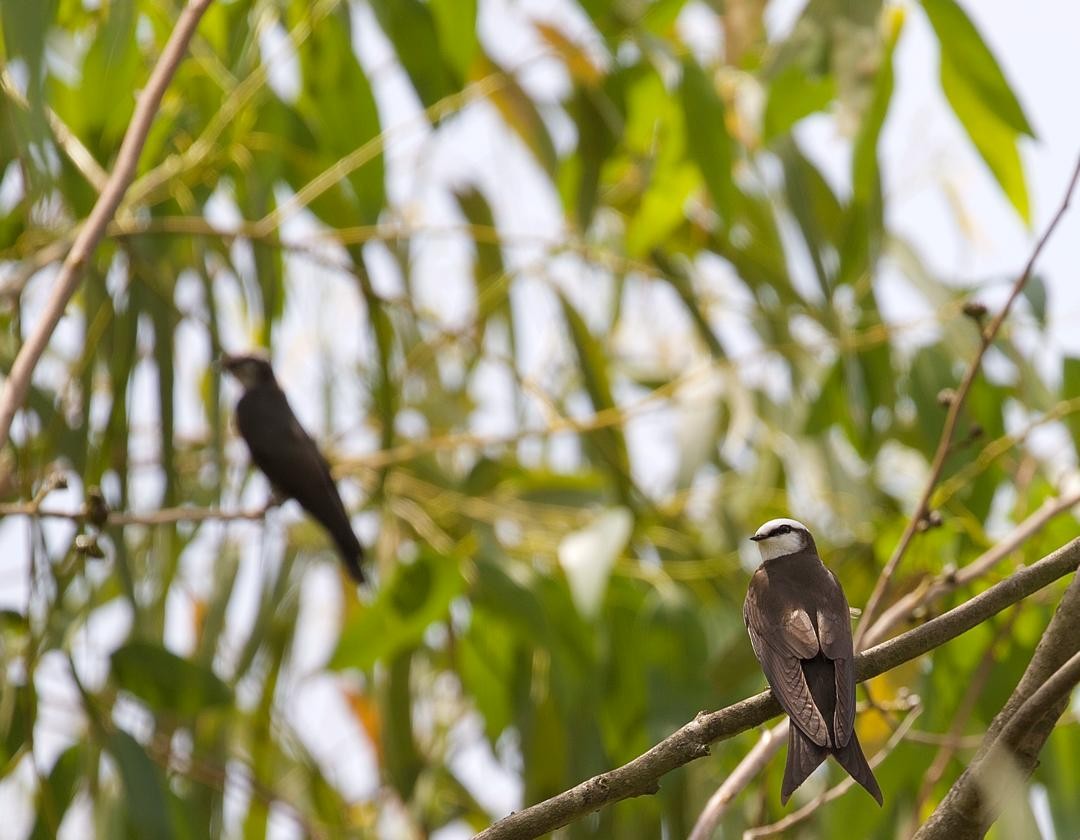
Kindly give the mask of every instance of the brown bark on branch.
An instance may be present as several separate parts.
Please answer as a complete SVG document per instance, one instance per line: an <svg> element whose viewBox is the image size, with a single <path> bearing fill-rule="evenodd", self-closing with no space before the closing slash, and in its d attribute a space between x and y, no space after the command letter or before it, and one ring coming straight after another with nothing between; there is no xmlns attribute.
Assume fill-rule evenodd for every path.
<svg viewBox="0 0 1080 840"><path fill-rule="evenodd" d="M661 776L709 753L710 743L727 739L777 716L782 711L770 692L763 692L719 711L703 713L648 751L623 766L594 777L554 797L503 818L477 835L477 840L519 840L538 837L605 806L630 797L657 792ZM1080 539L1076 539L1030 566L1020 570L961 605L918 627L856 656L856 678L865 681L936 648L1065 575L1075 571L1080 560ZM1074 582L1069 592L1080 589Z"/></svg>
<svg viewBox="0 0 1080 840"><path fill-rule="evenodd" d="M1080 676L1080 632L1080 576L1070 583L1021 680L1000 713L995 717L976 756L916 835L916 840L972 840L982 837L996 818L1006 797L999 789L992 798L985 796L987 778L1007 760L1012 770L1005 776L1026 779L1035 769L1039 752L1067 705L1069 691Z"/></svg>

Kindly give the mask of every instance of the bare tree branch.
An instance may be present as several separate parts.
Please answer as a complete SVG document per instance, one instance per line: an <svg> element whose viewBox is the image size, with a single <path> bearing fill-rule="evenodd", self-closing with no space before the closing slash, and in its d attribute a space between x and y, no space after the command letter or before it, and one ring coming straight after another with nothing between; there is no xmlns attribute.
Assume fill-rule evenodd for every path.
<svg viewBox="0 0 1080 840"><path fill-rule="evenodd" d="M994 341L1013 305L1031 276L1035 265L1044 248L1068 209L1080 176L1080 160L1078 160L1067 186L1063 200L1032 252L1023 270L1016 280L1004 305L988 326L981 333L980 345L950 403L941 434L924 488L901 537L878 579L864 609L862 618L855 633L854 644L856 652L863 648L866 635L887 591L897 567L907 550L915 533L929 512L929 503L952 446L960 411L979 371L984 355Z"/></svg>
<svg viewBox="0 0 1080 840"><path fill-rule="evenodd" d="M7 443L15 414L24 402L33 372L82 277L85 265L93 254L135 174L139 158L163 95L184 55L188 44L211 0L189 0L178 20L176 26L137 101L133 115L120 147L115 166L89 216L79 231L58 274L50 296L35 327L17 355L0 397L0 449Z"/></svg>
<svg viewBox="0 0 1080 840"><path fill-rule="evenodd" d="M983 576L1030 538L1039 532L1050 520L1080 504L1080 488L1061 496L1047 500L1000 541L972 562L959 569L941 573L932 581L906 594L886 609L865 634L864 645L871 646L882 640L890 631L920 608L928 605L955 590Z"/></svg>
<svg viewBox="0 0 1080 840"><path fill-rule="evenodd" d="M1075 577L1071 582L1017 687L992 723L976 756L916 835L917 840L972 840L982 838L994 820L1007 797L999 789L991 796L985 796L987 778L1008 759L1012 771L1004 777L1027 778L1034 770L1039 752L1067 705L1069 682L1076 683L1077 656L1080 652L1080 635L1075 631L1080 624L1080 577Z"/></svg>
<svg viewBox="0 0 1080 840"><path fill-rule="evenodd" d="M776 716L782 711L770 692L763 692L719 711L701 714L660 743L623 766L594 777L549 799L503 818L476 836L480 840L515 840L538 837L621 799L657 792L659 779L670 771L708 754L711 742L727 739ZM926 623L856 656L856 679L863 682L940 646L995 614L1076 569L1080 559L1080 537L1032 565L1022 569L963 604Z"/></svg>

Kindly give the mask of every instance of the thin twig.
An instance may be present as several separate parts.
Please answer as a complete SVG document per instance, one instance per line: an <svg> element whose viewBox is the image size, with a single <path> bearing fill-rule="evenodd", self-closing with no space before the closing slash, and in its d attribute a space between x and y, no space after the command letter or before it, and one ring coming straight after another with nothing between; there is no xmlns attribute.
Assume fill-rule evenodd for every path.
<svg viewBox="0 0 1080 840"><path fill-rule="evenodd" d="M918 610L985 575L1029 539L1040 531L1050 520L1080 504L1080 488L1072 492L1047 500L1000 541L973 561L957 570L940 574L932 581L909 592L885 610L865 635L864 644L870 647L885 638L891 630L910 617Z"/></svg>
<svg viewBox="0 0 1080 840"><path fill-rule="evenodd" d="M506 816L478 835L478 840L521 840L541 836L605 806L626 798L657 792L660 778L670 771L709 754L710 743L731 737L781 714L780 707L770 692L764 692L713 713L699 713L696 718L637 758L620 767L594 777L540 803ZM1075 571L1080 559L1080 537L1032 565L1022 569L947 613L856 656L856 679L862 682L933 650L1059 578Z"/></svg>
<svg viewBox="0 0 1080 840"><path fill-rule="evenodd" d="M929 503L951 448L961 409L978 373L985 354L994 341L1011 308L1031 276L1037 260L1069 207L1080 176L1080 160L1078 160L1067 186L1063 200L1032 252L1024 268L1013 285L1006 302L988 326L982 331L979 347L949 405L943 427L924 488L898 543L875 584L854 637L855 651L862 650L866 632L874 619L898 566L920 524L929 512Z"/></svg>
<svg viewBox="0 0 1080 840"><path fill-rule="evenodd" d="M104 521L107 526L129 526L134 525L151 526L173 524L181 522L229 521L257 521L263 519L272 506L268 505L261 508L249 510L228 511L212 508L202 508L187 506L160 509L143 513L110 511ZM91 520L91 513L85 508L73 510L42 509L33 502L0 504L0 516L27 516L35 518L59 518L81 523Z"/></svg>
<svg viewBox="0 0 1080 840"><path fill-rule="evenodd" d="M752 840L778 834L806 819L824 805L838 798L848 791L856 782L851 776L847 776L844 780L793 812L774 823L744 831L743 840ZM909 730L922 711L922 706L914 706L893 733L886 745L869 760L870 768L875 768L885 760L907 736Z"/></svg>
<svg viewBox="0 0 1080 840"><path fill-rule="evenodd" d="M108 223L119 205L135 173L139 158L163 95L184 55L188 43L211 0L189 0L178 20L176 26L138 99L132 118L123 138L113 171L85 223L80 229L55 281L51 294L34 329L19 351L0 395L0 450L7 443L15 414L24 402L32 374L82 277L84 269L104 234Z"/></svg>
<svg viewBox="0 0 1080 840"><path fill-rule="evenodd" d="M712 795L696 821L688 840L709 840L712 836L731 803L758 775L776 753L787 738L791 720L785 717L783 721L768 729L761 735L758 741Z"/></svg>

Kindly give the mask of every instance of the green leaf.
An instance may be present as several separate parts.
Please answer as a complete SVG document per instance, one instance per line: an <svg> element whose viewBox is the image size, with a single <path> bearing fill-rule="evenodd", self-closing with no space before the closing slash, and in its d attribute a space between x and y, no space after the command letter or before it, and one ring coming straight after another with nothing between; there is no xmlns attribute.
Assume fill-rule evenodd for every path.
<svg viewBox="0 0 1080 840"><path fill-rule="evenodd" d="M1017 144L1020 135L1035 136L1023 111L992 54L963 10L952 0L924 0L923 5L938 37L940 45L940 77L943 91L954 112L1003 191L1025 223L1031 223L1028 190Z"/></svg>
<svg viewBox="0 0 1080 840"><path fill-rule="evenodd" d="M643 257L662 244L685 220L685 206L691 195L701 182L701 177L696 168L687 164L660 167L655 171L638 209L627 226L625 244L628 255L637 258Z"/></svg>
<svg viewBox="0 0 1080 840"><path fill-rule="evenodd" d="M993 54L968 16L955 0L923 0L922 5L938 37L943 60L947 59L972 92L986 108L1015 133L1035 137L1034 133L1020 103L1006 79Z"/></svg>
<svg viewBox="0 0 1080 840"><path fill-rule="evenodd" d="M546 126L533 100L520 86L511 73L500 66L482 52L478 54L476 75L480 78L496 75L502 76L499 84L490 94L488 98L498 111L509 128L517 134L547 174L554 177L557 165L557 157L554 145Z"/></svg>
<svg viewBox="0 0 1080 840"><path fill-rule="evenodd" d="M494 745L503 731L513 723L513 695L517 657L518 636L513 627L500 620L484 607L476 606L473 610L468 631L460 640L458 647L459 669L463 687L472 697L483 719L486 738Z"/></svg>
<svg viewBox="0 0 1080 840"><path fill-rule="evenodd" d="M380 133L379 117L371 86L353 50L346 16L336 14L319 21L299 50L303 88L296 105L311 133L311 152L319 156L319 169L370 144ZM347 179L352 188L359 213L343 218L325 219L330 225L374 224L385 203L384 160L382 153L373 151L372 156L350 172ZM305 3L298 6L305 13L311 13Z"/></svg>
<svg viewBox="0 0 1080 840"><path fill-rule="evenodd" d="M440 51L440 42L435 19L428 4L413 0L371 0L371 5L381 27L392 44L402 65L407 73L422 104L426 108L455 92L465 77L463 73L456 86L449 76ZM463 50L468 50L468 44L457 44ZM475 33L472 44L475 50ZM459 36L460 32L450 33Z"/></svg>
<svg viewBox="0 0 1080 840"><path fill-rule="evenodd" d="M458 87L469 77L470 69L477 50L478 40L476 28L478 0L429 0L428 4L434 19L438 35L438 43L446 62L456 72Z"/></svg>
<svg viewBox="0 0 1080 840"><path fill-rule="evenodd" d="M464 591L465 583L455 558L443 556L424 550L414 562L397 565L371 605L360 609L344 628L329 667L334 669L353 668L368 670L378 661L387 660L422 640L425 631L432 623L445 619L451 602Z"/></svg>
<svg viewBox="0 0 1080 840"><path fill-rule="evenodd" d="M453 192L459 207L474 230L473 237L475 248L473 267L478 313L478 326L481 332L489 316L496 313L509 315L509 285L493 213L483 194L473 187Z"/></svg>
<svg viewBox="0 0 1080 840"><path fill-rule="evenodd" d="M940 69L942 89L954 112L1001 188L1024 222L1030 224L1031 220L1028 190L1018 147L1016 132L1002 121L978 96L967 80L952 61L943 52Z"/></svg>
<svg viewBox="0 0 1080 840"><path fill-rule="evenodd" d="M1080 358L1066 356L1063 361L1062 399L1071 399L1080 397ZM1074 441L1074 445L1080 450L1080 412L1072 412L1066 416L1065 422Z"/></svg>
<svg viewBox="0 0 1080 840"><path fill-rule="evenodd" d="M56 837L61 823L83 778L83 774L87 772L90 755L90 751L85 743L77 743L64 751L56 761L47 778L38 792L35 821L29 840L48 840Z"/></svg>
<svg viewBox="0 0 1080 840"><path fill-rule="evenodd" d="M811 114L824 110L836 95L836 82L834 76L827 74L813 75L803 65L791 64L774 77L770 82L763 120L763 141L767 144L788 132L798 121Z"/></svg>
<svg viewBox="0 0 1080 840"><path fill-rule="evenodd" d="M1038 274L1032 274L1023 286L1022 291L1040 327L1045 329L1047 321L1047 291L1045 283Z"/></svg>
<svg viewBox="0 0 1080 840"><path fill-rule="evenodd" d="M115 651L111 658L113 675L121 689L129 692L145 702L152 710L184 718L194 717L207 708L229 705L232 696L230 690L209 668L183 658L154 643L135 641L127 644Z"/></svg>
<svg viewBox="0 0 1080 840"><path fill-rule="evenodd" d="M116 730L107 737L106 746L116 761L126 794L124 800L127 807L132 832L135 836L165 840L171 840L173 833L168 807L160 771L150 760L142 746L133 737L121 730Z"/></svg>
<svg viewBox="0 0 1080 840"><path fill-rule="evenodd" d="M694 160L701 172L718 214L726 221L730 221L733 212L732 183L732 143L725 124L724 106L710 79L692 57L687 56L682 63L681 101L686 121L686 138L689 155Z"/></svg>
<svg viewBox="0 0 1080 840"><path fill-rule="evenodd" d="M20 140L39 142L47 136L48 130L45 114L45 80L46 76L45 55L46 37L56 14L58 0L37 0L30 2L23 0L0 0L0 26L5 54L0 61L5 64L18 57L24 61L27 74L27 97L30 107L28 115L16 108L1 94L0 116L21 134ZM0 134L8 135L9 126L5 125ZM10 138L5 136L0 143L0 149ZM33 158L25 154L24 159L32 163ZM0 170L7 162L0 159ZM38 172L36 166L30 174Z"/></svg>
<svg viewBox="0 0 1080 840"><path fill-rule="evenodd" d="M880 180L877 153L880 136L892 97L894 86L893 56L903 25L903 16L900 10L890 12L890 29L887 35L870 104L863 116L854 145L852 159L853 202L866 208L873 205L880 216Z"/></svg>
<svg viewBox="0 0 1080 840"><path fill-rule="evenodd" d="M601 345L589 330L582 317L566 298L560 295L563 314L569 328L571 340L576 352L586 391L596 412L612 408L615 404L608 375L609 364ZM617 426L596 429L588 433L588 439L595 448L599 466L608 471L624 505L630 503L632 487L630 480L629 456L621 429Z"/></svg>

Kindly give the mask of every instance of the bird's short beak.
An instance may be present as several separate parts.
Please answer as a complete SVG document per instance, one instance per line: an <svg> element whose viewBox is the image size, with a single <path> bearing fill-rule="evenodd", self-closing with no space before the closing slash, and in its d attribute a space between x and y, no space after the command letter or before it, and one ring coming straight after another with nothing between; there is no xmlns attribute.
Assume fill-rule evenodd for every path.
<svg viewBox="0 0 1080 840"><path fill-rule="evenodd" d="M756 542L762 540L766 538L766 535L754 535L749 538L749 539Z"/></svg>

